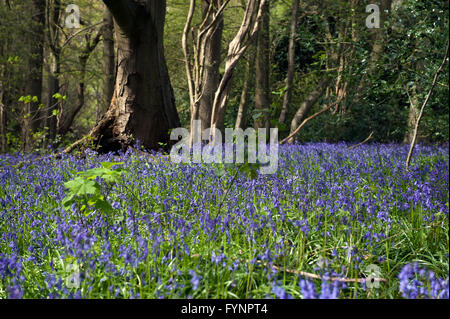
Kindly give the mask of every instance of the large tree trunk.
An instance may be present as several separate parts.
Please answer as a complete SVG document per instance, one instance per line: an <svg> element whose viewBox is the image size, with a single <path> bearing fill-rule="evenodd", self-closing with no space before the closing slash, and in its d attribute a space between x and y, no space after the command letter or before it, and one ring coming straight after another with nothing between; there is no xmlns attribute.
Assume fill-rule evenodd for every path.
<svg viewBox="0 0 450 319"><path fill-rule="evenodd" d="M298 127L303 120L305 118L309 111L318 99L322 96L323 92L329 83L329 79L325 79L320 82L317 86L309 95L306 99L300 106L291 123L291 129L290 133L292 134ZM294 138L293 136L287 143L294 143Z"/></svg>
<svg viewBox="0 0 450 319"><path fill-rule="evenodd" d="M166 7L166 1L104 0L115 20L115 32L117 44L117 72L113 97L109 109L90 134L100 147L102 151L108 151L124 149L135 144L138 139L144 147L150 149L161 149L160 143L170 144L169 130L181 126L175 105L173 93L164 56L163 38Z"/></svg>
<svg viewBox="0 0 450 319"><path fill-rule="evenodd" d="M295 38L297 26L298 16L299 0L293 0L292 12L291 23L289 44L288 55L288 68L286 80L286 89L285 93L281 112L279 118L278 122L284 124L289 110L289 105L291 101L292 93L292 87L295 71Z"/></svg>
<svg viewBox="0 0 450 319"><path fill-rule="evenodd" d="M268 131L270 124L269 120L270 112L270 89L269 85L270 69L270 34L269 30L270 22L270 11L269 2L266 2L262 9L262 16L261 27L258 33L257 49L256 68L255 104L255 112L261 114L254 122L255 129L264 128Z"/></svg>
<svg viewBox="0 0 450 319"><path fill-rule="evenodd" d="M103 104L99 104L99 108L97 114L97 118L100 119L106 111L110 105L114 90L115 64L114 41L114 22L113 17L107 7L105 7L104 14L104 21L102 39L103 37L103 71L104 75L103 92Z"/></svg>

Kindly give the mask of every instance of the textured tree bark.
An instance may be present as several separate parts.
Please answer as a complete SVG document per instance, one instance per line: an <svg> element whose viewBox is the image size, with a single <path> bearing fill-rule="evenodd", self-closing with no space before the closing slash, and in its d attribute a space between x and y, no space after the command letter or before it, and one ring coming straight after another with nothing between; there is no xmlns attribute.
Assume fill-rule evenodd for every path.
<svg viewBox="0 0 450 319"><path fill-rule="evenodd" d="M270 25L270 11L269 2L266 2L262 9L262 15L261 26L258 32L256 67L255 103L255 112L259 113L262 115L254 120L254 125L255 129L264 128L268 131L270 124L269 119L271 102L270 97L269 76L270 78L270 33L269 29Z"/></svg>
<svg viewBox="0 0 450 319"><path fill-rule="evenodd" d="M238 112L236 119L235 127L236 129L240 128L245 130L247 123L247 115L249 106L250 88L254 86L254 78L253 74L255 65L255 57L254 50L249 50L249 55L246 62L246 67L245 74L244 83L241 95L239 107Z"/></svg>
<svg viewBox="0 0 450 319"><path fill-rule="evenodd" d="M309 95L306 99L300 106L291 123L291 128L290 135L295 131L306 116L309 111L318 99L322 96L323 92L329 83L329 79L325 79L320 82L317 86ZM293 143L295 138L291 137L288 141L288 143Z"/></svg>
<svg viewBox="0 0 450 319"><path fill-rule="evenodd" d="M286 86L286 90L284 96L282 108L279 118L278 122L284 124L289 110L289 105L291 101L292 93L292 87L295 71L295 38L298 20L298 16L299 0L293 0L290 34L288 54L288 68L286 80L285 82Z"/></svg>
<svg viewBox="0 0 450 319"><path fill-rule="evenodd" d="M104 22L102 35L103 41L103 70L104 74L103 93L104 100L103 101L103 105L98 105L100 106L97 113L97 119L100 119L101 117L106 111L110 105L114 90L115 64L114 39L114 22L113 17L107 7L105 7L104 14Z"/></svg>
<svg viewBox="0 0 450 319"><path fill-rule="evenodd" d="M163 36L166 8L166 1L104 0L115 20L115 32L117 44L117 70L114 93L109 109L89 134L102 152L113 151L120 149L125 149L139 141L147 149L161 149L160 143L171 144L169 130L180 126L179 118L175 105L173 93L164 56Z"/></svg>

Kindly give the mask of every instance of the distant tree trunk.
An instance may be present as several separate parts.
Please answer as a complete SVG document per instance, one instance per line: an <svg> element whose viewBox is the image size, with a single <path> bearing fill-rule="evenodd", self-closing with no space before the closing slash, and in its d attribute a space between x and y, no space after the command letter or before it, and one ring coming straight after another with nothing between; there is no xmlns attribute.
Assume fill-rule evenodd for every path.
<svg viewBox="0 0 450 319"><path fill-rule="evenodd" d="M295 71L295 40L298 18L299 0L293 0L292 12L291 23L289 44L288 55L288 67L287 76L285 82L286 86L286 90L284 96L282 108L279 118L278 122L284 124L289 110L289 105L291 101L292 93L292 87Z"/></svg>
<svg viewBox="0 0 450 319"><path fill-rule="evenodd" d="M78 102L74 108L69 110L64 110L64 111L58 124L58 134L64 136L71 128L75 118L83 107L85 103L85 87L87 64L89 59L92 53L97 46L103 33L103 29L101 29L91 43L91 33L86 34L86 42L85 47L79 57L80 71L80 80L77 86L77 94Z"/></svg>
<svg viewBox="0 0 450 319"><path fill-rule="evenodd" d="M3 83L4 69L3 65L0 65L0 150L2 153L6 152L6 133L7 129L6 114L6 107L3 102L4 94L5 91Z"/></svg>
<svg viewBox="0 0 450 319"><path fill-rule="evenodd" d="M202 130L206 129L210 127L212 107L214 99L214 94L217 89L220 79L219 69L221 61L222 40L223 26L223 19L220 19L216 28L206 46L204 60L203 93L199 102L199 119L202 125ZM209 7L209 0L202 0L203 12L203 18L207 17L207 11ZM212 0L216 12L221 1L216 0ZM212 22L212 18L207 19L208 24Z"/></svg>
<svg viewBox="0 0 450 319"><path fill-rule="evenodd" d="M214 94L218 87L220 78L219 69L221 58L221 44L223 29L223 13L230 0L214 0L212 1L202 0L202 21L197 28L191 27L196 8L196 0L190 0L189 10L182 36L182 46L188 84L190 103L190 113L191 135L189 143L192 146L196 137L194 121L200 121L202 129L210 128L210 124ZM192 46L188 43L190 33L192 37Z"/></svg>
<svg viewBox="0 0 450 319"><path fill-rule="evenodd" d="M418 105L419 102L418 99L417 84L412 87L411 93L408 93L409 101L409 110L407 124L407 130L404 137L403 142L403 143L408 144L412 142L414 135L414 129L417 117L419 112Z"/></svg>
<svg viewBox="0 0 450 319"><path fill-rule="evenodd" d="M374 39L371 56L372 68L375 66L377 61L379 61L384 51L385 39L385 27L384 29L387 14L386 11L390 12L392 5L392 0L381 0L380 13L380 28L373 29L374 35Z"/></svg>
<svg viewBox="0 0 450 319"><path fill-rule="evenodd" d="M213 129L224 130L224 120L232 82L236 65L254 38L262 23L263 8L266 4L266 0L261 0L258 5L258 0L250 0L247 4L243 20L240 28L235 37L229 45L224 74L215 95L212 113L211 126ZM215 140L215 136L211 135L212 140Z"/></svg>
<svg viewBox="0 0 450 319"><path fill-rule="evenodd" d="M440 66L437 70L434 76L431 86L425 99L420 109L416 120L411 143L409 151L407 157L405 165L408 172L410 163L414 150L417 140L417 136L419 127L423 114L424 110L428 103L430 99L434 89L437 83L439 76L447 62L449 54L450 41L448 41L447 44L444 58Z"/></svg>
<svg viewBox="0 0 450 319"><path fill-rule="evenodd" d="M104 15L103 36L103 71L104 75L103 92L103 104L99 104L99 108L97 114L97 119L99 120L107 110L111 102L114 90L115 64L114 39L114 22L112 14L105 5Z"/></svg>
<svg viewBox="0 0 450 319"><path fill-rule="evenodd" d="M407 123L407 129L404 136L403 142L409 144L412 142L414 135L414 131L415 125L419 112L419 99L418 95L421 90L421 88L417 80L410 90L405 85L405 89L408 96L409 104L409 109ZM423 58L419 57L416 57L417 61L414 66L415 66L415 70L419 73L423 72L425 67ZM418 43L415 44L418 45Z"/></svg>
<svg viewBox="0 0 450 319"><path fill-rule="evenodd" d="M171 144L169 130L180 126L179 118L175 105L173 92L164 56L163 38L166 8L166 1L161 1L103 0L112 13L115 22L114 26L117 44L117 72L113 97L109 109L89 134L100 147L102 152L128 148L139 140L143 146L149 149L161 149L160 143Z"/></svg>
<svg viewBox="0 0 450 319"><path fill-rule="evenodd" d="M50 141L54 141L56 137L58 125L58 120L59 116L53 114L54 111L61 111L59 106L60 100L53 98L54 94L59 93L60 88L60 84L59 79L61 65L60 62L60 54L59 50L50 52L49 57L49 73L47 83L48 81L48 90L47 103L49 108L47 113L46 124L48 128L48 137Z"/></svg>
<svg viewBox="0 0 450 319"><path fill-rule="evenodd" d="M258 32L256 67L255 104L255 112L259 113L262 115L256 119L255 118L254 125L255 129L264 128L268 131L270 124L269 120L270 112L270 85L269 81L270 73L270 33L269 29L270 23L270 11L269 2L266 2L262 9L262 15L261 26Z"/></svg>
<svg viewBox="0 0 450 319"><path fill-rule="evenodd" d="M291 129L290 133L292 134L298 127L303 120L305 118L309 111L318 99L322 96L323 92L326 88L329 83L329 79L325 79L320 82L317 86L309 95L306 99L300 106L291 123ZM294 137L288 140L288 143L294 143Z"/></svg>
<svg viewBox="0 0 450 319"><path fill-rule="evenodd" d="M211 127L213 130L211 138L214 142L216 138L214 135L216 129L223 131L224 129L224 121L231 88L232 80L234 76L235 67L256 35L261 23L262 17L262 8L265 4L267 0L261 0L258 5L258 0L249 0L247 3L244 16L239 30L234 38L229 45L227 56L225 63L225 70L217 90L216 91L212 110Z"/></svg>
<svg viewBox="0 0 450 319"><path fill-rule="evenodd" d="M252 88L254 84L254 77L253 75L255 63L255 55L253 50L249 50L249 55L246 62L245 76L240 101L238 112L236 120L235 128L238 129L238 128L245 129L247 122L247 115L249 106L250 88Z"/></svg>
<svg viewBox="0 0 450 319"><path fill-rule="evenodd" d="M46 101L48 108L47 116L45 121L48 128L48 138L50 142L55 140L57 132L59 115L55 115L53 111L61 111L58 99L53 98L54 94L59 93L60 87L59 79L61 68L61 48L59 43L60 39L59 35L60 35L59 25L61 16L61 0L54 0L52 7L49 3L48 14L48 25L47 29L48 35L48 45L49 49L48 60L49 73L47 81L48 89L47 99Z"/></svg>
<svg viewBox="0 0 450 319"><path fill-rule="evenodd" d="M22 121L22 136L25 151L31 151L32 143L31 135L35 130L39 128L38 113L39 104L41 103L42 89L42 78L43 74L42 70L43 66L44 46L45 11L46 7L46 0L33 0L32 3L33 8L32 23L30 28L32 37L30 40L29 77L26 87L26 95L36 96L39 101L29 103L25 108L23 112L24 117Z"/></svg>

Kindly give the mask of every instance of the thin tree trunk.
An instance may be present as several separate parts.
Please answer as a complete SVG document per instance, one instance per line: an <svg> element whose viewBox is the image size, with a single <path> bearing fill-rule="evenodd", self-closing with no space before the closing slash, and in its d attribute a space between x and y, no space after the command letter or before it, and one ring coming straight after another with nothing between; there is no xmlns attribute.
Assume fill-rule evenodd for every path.
<svg viewBox="0 0 450 319"><path fill-rule="evenodd" d="M391 12L392 0L381 0L380 13L380 28L376 29L373 29L375 34L372 49L371 55L372 69L376 66L376 62L380 60L384 51L385 39L385 27L384 29L387 14L386 11Z"/></svg>
<svg viewBox="0 0 450 319"><path fill-rule="evenodd" d="M6 152L6 133L7 129L6 112L6 107L3 102L4 94L5 91L3 83L4 69L3 65L0 65L0 149L2 153Z"/></svg>
<svg viewBox="0 0 450 319"><path fill-rule="evenodd" d="M199 102L199 111L198 118L201 122L202 127L202 131L210 127L212 107L214 99L214 94L219 84L220 78L219 69L221 61L222 40L223 28L224 25L222 17L217 26L212 34L206 46L204 61L203 89L203 93ZM209 0L202 0L203 12L203 20L207 15L207 11L209 7ZM212 11L216 13L221 1L217 0L213 0L213 4L216 9ZM211 16L207 21L208 24L212 22Z"/></svg>
<svg viewBox="0 0 450 319"><path fill-rule="evenodd" d="M25 106L23 113L24 117L22 121L23 126L22 131L22 136L24 143L24 151L31 151L32 145L32 141L31 134L39 128L39 122L35 119L39 118L39 104L41 103L42 89L42 80L43 74L42 70L43 66L44 46L44 38L45 18L46 0L32 0L33 9L32 22L31 28L32 32L32 39L30 39L30 44L29 75L26 87L26 95L36 96L38 98L38 102L32 102Z"/></svg>
<svg viewBox="0 0 450 319"><path fill-rule="evenodd" d="M424 110L430 99L433 91L436 85L439 75L442 71L447 61L447 59L449 55L449 44L450 42L447 43L446 52L444 58L440 66L435 73L431 87L421 108L416 121L412 140L406 161L406 170L409 170L409 167L413 152L416 144L418 131L420 122L423 115Z"/></svg>
<svg viewBox="0 0 450 319"><path fill-rule="evenodd" d="M270 112L270 80L269 81L270 73L270 33L269 29L270 25L270 11L269 2L266 2L262 9L262 14L261 27L258 32L256 65L255 106L255 112L260 113L259 117L255 119L254 124L255 129L264 128L268 131L270 124L269 120Z"/></svg>
<svg viewBox="0 0 450 319"><path fill-rule="evenodd" d="M247 3L246 9L240 29L234 38L230 43L225 64L225 71L215 95L212 111L211 123L212 133L211 140L216 141L215 133L215 129L222 131L224 130L224 120L233 78L236 65L239 61L256 35L261 23L262 17L262 8L265 4L267 0L261 0L258 5L258 0L249 0Z"/></svg>
<svg viewBox="0 0 450 319"><path fill-rule="evenodd" d="M320 82L317 86L309 95L306 99L300 106L291 123L291 128L290 135L295 131L306 116L309 111L318 99L321 97L329 82L329 79L325 79ZM294 143L294 137L291 137L288 141L288 143Z"/></svg>
<svg viewBox="0 0 450 319"><path fill-rule="evenodd" d="M47 28L49 53L48 55L49 73L47 81L48 85L48 92L46 101L48 108L46 120L46 125L48 128L48 138L50 143L55 140L57 132L60 115L55 115L54 111L60 111L60 101L53 97L56 93L60 93L60 84L59 79L61 67L60 58L61 60L60 33L59 27L61 16L61 0L54 0L52 5L48 4L48 15Z"/></svg>
<svg viewBox="0 0 450 319"><path fill-rule="evenodd" d="M60 88L60 84L59 80L61 63L60 65L60 55L59 50L55 51L51 50L49 57L49 71L48 80L48 94L47 98L48 110L47 114L46 125L48 128L48 137L50 141L54 141L56 137L57 132L59 115L52 114L55 111L61 111L60 102L59 100L54 98L54 94L59 93Z"/></svg>
<svg viewBox="0 0 450 319"><path fill-rule="evenodd" d="M83 107L85 103L85 87L87 64L89 59L92 53L97 46L103 33L103 29L101 29L91 43L91 35L90 33L86 35L86 43L85 47L83 51L79 57L80 69L80 80L77 86L77 94L78 102L74 109L68 111L63 113L63 117L58 126L58 134L64 136L71 128L75 118Z"/></svg>
<svg viewBox="0 0 450 319"><path fill-rule="evenodd" d="M117 72L113 97L109 108L107 112L89 134L100 147L103 152L125 149L133 145L139 140L141 145L149 149L161 149L160 143L170 144L169 130L181 126L175 105L173 92L164 56L163 38L166 8L166 1L154 1L150 0L137 2L128 0L104 0L112 14L115 22L114 26L117 44Z"/></svg>
<svg viewBox="0 0 450 319"><path fill-rule="evenodd" d="M289 111L289 106L291 101L292 93L292 87L295 71L295 39L298 20L298 16L299 0L293 0L292 12L291 23L289 44L288 55L288 67L287 76L285 81L286 85L286 90L284 96L282 108L279 118L278 123L284 124L286 120L286 117Z"/></svg>
<svg viewBox="0 0 450 319"><path fill-rule="evenodd" d="M246 62L246 68L245 73L244 84L242 90L238 112L235 125L235 128L238 129L238 128L245 129L247 122L247 115L249 107L250 88L254 86L254 76L253 76L255 61L255 55L253 50L249 50L249 55Z"/></svg>
<svg viewBox="0 0 450 319"><path fill-rule="evenodd" d="M407 125L407 130L404 137L403 143L408 144L412 142L414 135L414 129L419 110L417 108L419 102L418 101L417 84L413 86L411 94L407 91L407 92L409 100L409 109Z"/></svg>
<svg viewBox="0 0 450 319"><path fill-rule="evenodd" d="M104 75L103 92L103 104L99 104L99 108L97 112L97 119L99 120L107 110L111 102L114 90L115 64L114 39L114 23L113 16L105 5L104 15L103 36L103 71Z"/></svg>

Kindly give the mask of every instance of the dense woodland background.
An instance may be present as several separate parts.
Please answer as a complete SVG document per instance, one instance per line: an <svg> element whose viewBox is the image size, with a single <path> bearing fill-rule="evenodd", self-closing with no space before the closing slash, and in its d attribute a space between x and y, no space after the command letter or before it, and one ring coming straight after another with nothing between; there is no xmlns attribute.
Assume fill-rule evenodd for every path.
<svg viewBox="0 0 450 319"><path fill-rule="evenodd" d="M435 73L443 59L448 39L448 1L400 0L365 1L357 0L345 1L273 0L261 7L261 16L257 18L259 1L231 0L222 13L219 6L227 1L209 0L197 1L192 9L189 1L167 0L164 33L164 53L180 122L183 127L189 127L194 109L186 68L187 59L194 78L204 94L199 97L197 117L209 126L214 95L227 70L225 63L229 45L240 29L249 2L255 2L250 22L258 27L255 36L248 35L246 50L235 65L225 113L219 127L280 127L280 138L285 138L307 117L330 105L330 110L309 122L296 137L298 141L354 142L364 140L373 132L372 141L410 143L415 117L429 89ZM111 103L117 70L118 36L114 32L113 16L102 1L66 0L0 0L0 151L5 152L43 150L67 145L86 135L103 116ZM448 142L449 100L448 65L446 65L426 108L419 132L419 140L426 142ZM202 59L196 61L195 40L204 23L218 16ZM373 3L381 7L381 29L366 28L366 6ZM64 22L69 13L65 9L71 4L79 5L81 15L81 27L68 29ZM192 18L183 43L183 34L190 11Z"/></svg>

